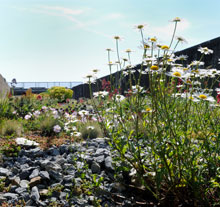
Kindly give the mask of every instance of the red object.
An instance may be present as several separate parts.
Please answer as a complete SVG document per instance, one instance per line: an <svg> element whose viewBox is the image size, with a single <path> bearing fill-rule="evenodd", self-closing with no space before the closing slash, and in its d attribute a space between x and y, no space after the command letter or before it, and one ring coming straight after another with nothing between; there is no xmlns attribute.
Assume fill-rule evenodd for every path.
<svg viewBox="0 0 220 207"><path fill-rule="evenodd" d="M37 100L42 100L42 96L41 95L37 95Z"/></svg>
<svg viewBox="0 0 220 207"><path fill-rule="evenodd" d="M220 93L218 93L216 97L217 99L217 103L220 103Z"/></svg>

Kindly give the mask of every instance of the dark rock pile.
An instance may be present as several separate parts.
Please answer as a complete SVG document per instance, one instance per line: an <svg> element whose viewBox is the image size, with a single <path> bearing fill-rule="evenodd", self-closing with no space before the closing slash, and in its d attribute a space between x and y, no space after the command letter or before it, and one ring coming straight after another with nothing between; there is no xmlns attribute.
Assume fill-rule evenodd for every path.
<svg viewBox="0 0 220 207"><path fill-rule="evenodd" d="M0 195L0 204L4 203L12 204L12 206L22 201L23 206L49 206L52 204L56 203L56 206L96 206L98 202L102 206L117 206L113 201L111 192L120 192L124 190L123 186L114 181L114 171L110 149L105 138L97 138L85 142L79 143L61 145L60 147L52 147L45 151L44 151L37 147L27 149L27 146L23 147L17 157L7 157L3 156L3 163L0 167L0 179L2 183L4 181L6 191L4 190ZM126 206L130 206L128 201L124 200L123 203L127 203ZM93 192L95 188L97 191Z"/></svg>

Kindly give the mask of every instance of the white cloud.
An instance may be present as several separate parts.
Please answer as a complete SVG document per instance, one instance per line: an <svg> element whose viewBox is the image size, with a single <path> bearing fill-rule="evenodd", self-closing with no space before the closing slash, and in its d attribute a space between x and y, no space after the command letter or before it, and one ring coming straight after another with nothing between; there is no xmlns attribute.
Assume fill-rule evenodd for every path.
<svg viewBox="0 0 220 207"><path fill-rule="evenodd" d="M60 12L66 15L79 15L85 12L85 10L81 9L72 9L64 7L54 6L41 6L39 7L45 10L51 10Z"/></svg>
<svg viewBox="0 0 220 207"><path fill-rule="evenodd" d="M166 42L170 40L172 36L174 29L174 24L175 23L171 22L169 24L159 27L152 26L152 27L150 26L146 29L148 34L152 35L150 36L154 36L159 37L157 38L163 42ZM176 35L178 36L180 35L181 37L183 33L190 28L191 25L189 21L185 19L182 19L182 21L177 23L177 28Z"/></svg>
<svg viewBox="0 0 220 207"><path fill-rule="evenodd" d="M103 18L106 20L115 20L123 18L123 15L120 13L112 13Z"/></svg>
<svg viewBox="0 0 220 207"><path fill-rule="evenodd" d="M92 26L98 24L104 20L101 19L93 21L86 21L78 20L80 19L75 17L75 16L79 17L80 15L84 14L89 10L91 10L89 8L83 9L74 9L63 7L55 6L39 5L41 6L29 7L31 8L17 7L12 7L14 8L21 11L25 11L28 12L45 14L51 16L56 16L65 18L69 21L73 22L75 26L84 30L85 31L89 32L102 36L106 38L110 38L110 36L102 32L89 28L89 26ZM104 18L105 20L108 19L116 19L120 17L122 15L115 13L113 13Z"/></svg>

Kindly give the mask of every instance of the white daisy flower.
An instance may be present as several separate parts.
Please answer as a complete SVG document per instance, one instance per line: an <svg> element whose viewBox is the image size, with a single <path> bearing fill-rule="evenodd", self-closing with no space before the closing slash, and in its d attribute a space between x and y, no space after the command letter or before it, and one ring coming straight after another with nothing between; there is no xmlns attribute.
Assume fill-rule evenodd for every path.
<svg viewBox="0 0 220 207"><path fill-rule="evenodd" d="M208 54L212 54L213 52L213 50L209 49L206 47L201 47L197 50L203 54L208 55Z"/></svg>

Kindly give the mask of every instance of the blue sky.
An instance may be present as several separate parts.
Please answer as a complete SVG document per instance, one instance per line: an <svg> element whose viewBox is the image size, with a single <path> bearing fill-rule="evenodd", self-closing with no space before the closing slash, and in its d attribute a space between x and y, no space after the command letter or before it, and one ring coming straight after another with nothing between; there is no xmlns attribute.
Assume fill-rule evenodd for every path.
<svg viewBox="0 0 220 207"><path fill-rule="evenodd" d="M124 50L129 49L136 51L131 54L132 63L135 64L139 63L141 57L140 40L140 35L138 31L134 29L134 25L146 23L147 25L144 31L145 38L157 36L159 42L163 44L169 44L174 24L169 21L176 17L180 17L182 20L178 26L177 35L184 37L188 43L180 46L178 50L186 48L217 37L219 36L220 26L220 0L111 0L4 0L0 0L0 72L9 82L15 77L19 82L26 81L84 81L83 77L95 68L100 69L98 76L100 77L109 73L107 63L107 57L106 48L115 48L115 43L112 36L118 35L125 39L119 43L120 52L121 57L126 57ZM112 62L116 61L116 52L112 53Z"/></svg>

